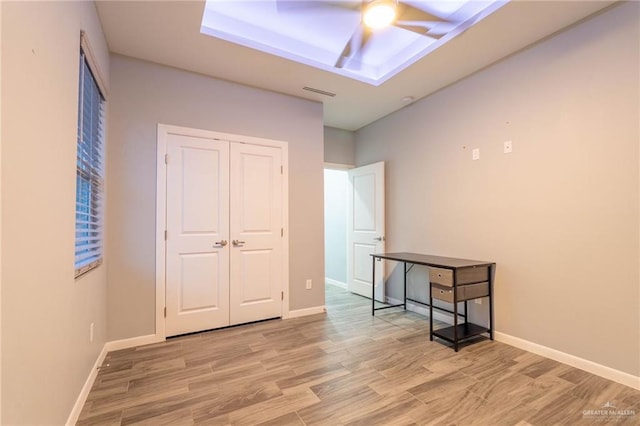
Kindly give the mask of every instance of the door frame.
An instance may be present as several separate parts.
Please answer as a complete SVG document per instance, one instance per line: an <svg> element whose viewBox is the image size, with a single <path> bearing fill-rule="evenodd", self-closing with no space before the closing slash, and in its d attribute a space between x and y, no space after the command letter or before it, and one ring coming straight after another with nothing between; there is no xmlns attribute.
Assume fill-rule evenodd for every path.
<svg viewBox="0 0 640 426"><path fill-rule="evenodd" d="M289 226L288 213L288 146L287 142L248 136L211 131L164 124L159 123L157 127L156 190L156 270L155 274L156 290L156 300L155 333L157 338L164 340L166 336L164 310L165 306L166 266L166 243L165 239L166 223L166 208L167 204L166 189L167 181L166 170L167 136L171 134L211 139L216 139L262 146L276 147L281 149L283 170L282 177L282 226L284 230L284 237L282 243L282 266L283 293L282 318L286 319L290 317L289 302L290 289L289 274L289 247L288 230Z"/></svg>

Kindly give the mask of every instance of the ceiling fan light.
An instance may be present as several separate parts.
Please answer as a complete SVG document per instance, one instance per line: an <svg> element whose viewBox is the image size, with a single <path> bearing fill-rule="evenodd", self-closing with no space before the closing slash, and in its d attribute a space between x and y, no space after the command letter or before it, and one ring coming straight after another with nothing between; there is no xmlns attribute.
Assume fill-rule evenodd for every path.
<svg viewBox="0 0 640 426"><path fill-rule="evenodd" d="M385 27L391 24L394 20L396 16L396 2L392 0L376 0L367 5L363 18L365 25L373 29L377 29Z"/></svg>

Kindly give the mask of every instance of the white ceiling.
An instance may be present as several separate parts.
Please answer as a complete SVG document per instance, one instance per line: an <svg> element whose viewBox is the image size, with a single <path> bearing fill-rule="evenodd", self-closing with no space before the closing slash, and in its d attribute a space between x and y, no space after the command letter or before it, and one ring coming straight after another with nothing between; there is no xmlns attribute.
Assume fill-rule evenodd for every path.
<svg viewBox="0 0 640 426"><path fill-rule="evenodd" d="M200 30L205 1L97 1L97 9L109 47L111 52L186 70L245 85L322 102L324 106L324 123L328 126L349 130L356 130L405 106L401 99L408 95L418 100L610 5L614 1L512 1L460 35L377 87L306 65L201 34ZM302 90L305 86L336 93L334 98Z"/></svg>

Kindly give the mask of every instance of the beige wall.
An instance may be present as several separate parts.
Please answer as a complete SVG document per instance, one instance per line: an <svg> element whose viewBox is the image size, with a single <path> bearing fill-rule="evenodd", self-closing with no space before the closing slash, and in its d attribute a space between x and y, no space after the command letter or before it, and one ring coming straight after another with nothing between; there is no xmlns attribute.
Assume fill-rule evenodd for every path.
<svg viewBox="0 0 640 426"><path fill-rule="evenodd" d="M2 2L2 242L2 424L64 424L105 342L106 320L106 264L78 280L74 280L75 186L76 143L80 30L87 30L104 76L108 81L109 61L107 49L93 3L79 2ZM89 344L89 325L95 322L95 341Z"/></svg>
<svg viewBox="0 0 640 426"><path fill-rule="evenodd" d="M324 161L327 163L342 164L351 165L355 164L355 132L344 130L326 126L324 128Z"/></svg>
<svg viewBox="0 0 640 426"><path fill-rule="evenodd" d="M111 80L112 94L109 113L108 217L110 221L109 240L109 285L108 308L110 340L153 334L155 330L155 257L156 127L159 123L287 141L289 145L289 192L290 306L292 310L324 305L323 203L323 129L321 104L238 85L174 69L119 56L111 56ZM305 291L306 278L314 279L314 289Z"/></svg>
<svg viewBox="0 0 640 426"><path fill-rule="evenodd" d="M639 376L639 193L639 3L633 2L622 5L562 33L356 132L356 159L358 165L387 160L387 249L391 251L413 251L497 262L495 309L497 331ZM424 288L424 271L413 270L413 280ZM392 295L399 295L399 280L393 275L390 284ZM513 140L513 154L502 154L504 140ZM481 160L471 161L471 148L480 148Z"/></svg>
<svg viewBox="0 0 640 426"><path fill-rule="evenodd" d="M2 56L0 53L0 188L2 188L2 183L1 179L2 171L1 173L2 153L2 83ZM0 298L0 424L2 417L2 397L1 388L2 378L1 371L2 373L1 355L2 351L1 316L1 296ZM1 262L2 258L2 236L1 232L2 226L2 211L1 190L0 192L0 271L2 270ZM2 2L0 2L0 51L1 53L2 39ZM0 273L0 296L2 292L2 274Z"/></svg>

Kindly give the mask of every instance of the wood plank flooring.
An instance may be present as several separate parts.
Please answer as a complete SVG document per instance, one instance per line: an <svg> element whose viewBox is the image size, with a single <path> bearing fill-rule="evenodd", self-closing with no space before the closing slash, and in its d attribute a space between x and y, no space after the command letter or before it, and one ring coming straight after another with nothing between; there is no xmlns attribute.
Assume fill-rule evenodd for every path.
<svg viewBox="0 0 640 426"><path fill-rule="evenodd" d="M428 341L428 318L398 309L380 311L371 317L369 300L348 293L336 287L327 286L327 313L283 321L277 320L175 338L162 343L112 352L107 355L78 421L78 425L417 425L437 424L476 425L519 425L640 424L640 392L582 371L495 341L484 340L465 346L457 353L440 343Z"/></svg>

